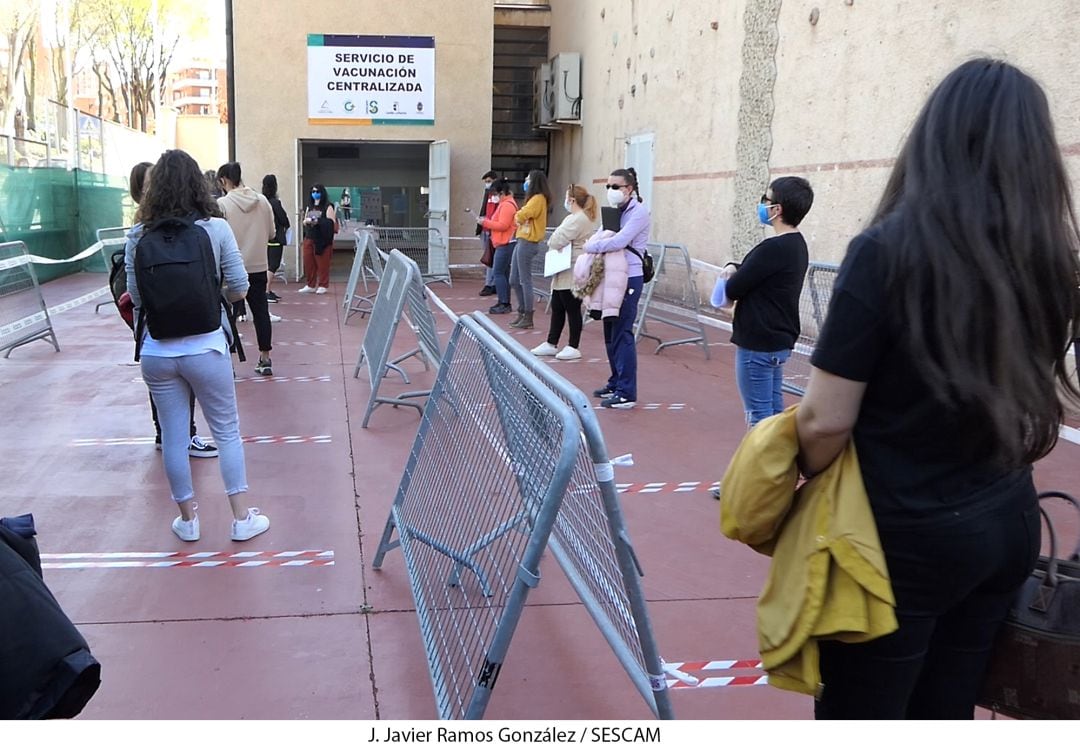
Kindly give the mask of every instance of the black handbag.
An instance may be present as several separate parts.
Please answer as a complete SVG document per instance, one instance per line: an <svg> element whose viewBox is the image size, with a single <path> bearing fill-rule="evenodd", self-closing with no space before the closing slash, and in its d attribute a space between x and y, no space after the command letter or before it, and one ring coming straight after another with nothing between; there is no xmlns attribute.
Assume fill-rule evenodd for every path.
<svg viewBox="0 0 1080 752"><path fill-rule="evenodd" d="M1050 557L1039 557L1036 567L1023 586L997 638L983 683L978 704L1008 716L1027 719L1080 720L1080 542L1068 560L1058 558L1058 543L1053 526L1045 511L1039 508L1049 528ZM1068 501L1080 514L1080 502L1063 492L1046 492L1039 495L1039 500L1052 498Z"/></svg>

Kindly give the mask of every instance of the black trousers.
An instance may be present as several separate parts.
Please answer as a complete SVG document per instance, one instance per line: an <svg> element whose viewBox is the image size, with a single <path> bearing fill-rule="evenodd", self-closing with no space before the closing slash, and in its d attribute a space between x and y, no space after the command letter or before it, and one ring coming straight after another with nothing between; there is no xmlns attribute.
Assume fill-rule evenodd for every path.
<svg viewBox="0 0 1080 752"><path fill-rule="evenodd" d="M946 522L900 529L878 526L897 603L898 631L876 640L856 645L824 640L819 646L823 688L814 710L817 719L970 719L995 637L1019 589L1034 566L1040 547L1040 522L1036 494L1029 472L1023 474L1005 493L987 504L975 503Z"/></svg>
<svg viewBox="0 0 1080 752"><path fill-rule="evenodd" d="M244 315L249 308L255 329L259 351L272 351L272 330L268 303L266 296L267 272L249 273L249 288L245 298L247 307L244 301L239 301L233 304L233 312L234 316Z"/></svg>
<svg viewBox="0 0 1080 752"><path fill-rule="evenodd" d="M579 348L583 324L581 301L574 296L571 290L552 290L551 299L551 317L547 342L554 346L558 344L565 322L569 321L569 347Z"/></svg>

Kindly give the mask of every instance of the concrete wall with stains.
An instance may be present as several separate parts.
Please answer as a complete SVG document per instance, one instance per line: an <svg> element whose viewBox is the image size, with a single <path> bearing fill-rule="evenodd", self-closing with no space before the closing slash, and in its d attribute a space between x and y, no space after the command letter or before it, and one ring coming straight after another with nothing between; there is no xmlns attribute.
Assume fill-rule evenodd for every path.
<svg viewBox="0 0 1080 752"><path fill-rule="evenodd" d="M930 90L953 66L981 54L1005 58L1037 77L1049 95L1060 142L1074 176L1080 154L1080 86L1076 85L1072 62L1080 58L1080 4L1038 0L786 0L552 0L551 55L568 50L583 55L582 125L565 127L552 138L553 186L584 181L602 199L602 178L623 163L626 139L638 133L654 133L654 182L647 200L654 215L654 238L687 243L694 258L712 265L740 256L764 235L755 218L755 205L770 176L804 174L816 188L815 206L803 224L814 259L840 261L849 239L865 225L907 131ZM712 283L706 267L701 286Z"/></svg>

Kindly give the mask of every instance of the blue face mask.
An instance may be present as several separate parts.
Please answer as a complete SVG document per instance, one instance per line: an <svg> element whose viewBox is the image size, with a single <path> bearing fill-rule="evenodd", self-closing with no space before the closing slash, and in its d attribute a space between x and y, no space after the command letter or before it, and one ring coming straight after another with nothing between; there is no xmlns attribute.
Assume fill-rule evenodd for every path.
<svg viewBox="0 0 1080 752"><path fill-rule="evenodd" d="M319 192L312 192L311 195L312 200L316 202L320 201L321 197L321 193Z"/></svg>
<svg viewBox="0 0 1080 752"><path fill-rule="evenodd" d="M525 180L523 184L523 191L527 193L529 191L530 187L531 184L529 180Z"/></svg>
<svg viewBox="0 0 1080 752"><path fill-rule="evenodd" d="M759 203L757 210L758 217L761 224L771 226L771 222L769 216L769 205L763 203Z"/></svg>

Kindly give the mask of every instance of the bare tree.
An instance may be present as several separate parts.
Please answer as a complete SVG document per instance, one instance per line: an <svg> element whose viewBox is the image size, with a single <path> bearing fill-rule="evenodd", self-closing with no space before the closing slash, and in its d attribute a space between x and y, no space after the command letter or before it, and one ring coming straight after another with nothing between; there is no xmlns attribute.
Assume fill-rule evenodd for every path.
<svg viewBox="0 0 1080 752"><path fill-rule="evenodd" d="M154 19L151 12L152 0L82 0L80 12L94 30L93 46L100 51L109 68L116 74L122 108L115 107L122 115L119 119L131 127L147 132L152 116L156 116L157 103L164 93L166 75L180 37L177 25L171 22L177 3L159 0L159 17ZM95 72L102 87L109 91L115 105L119 105L108 73L95 63ZM155 68L155 20L158 33L157 65Z"/></svg>
<svg viewBox="0 0 1080 752"><path fill-rule="evenodd" d="M36 32L39 11L37 2L28 3L23 0L0 0L0 25L0 32L5 37L7 51L5 64L0 73L0 125L9 132L14 129L15 102L17 95L24 86L25 67L31 42Z"/></svg>

